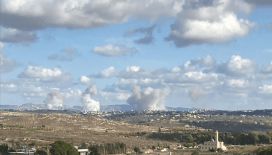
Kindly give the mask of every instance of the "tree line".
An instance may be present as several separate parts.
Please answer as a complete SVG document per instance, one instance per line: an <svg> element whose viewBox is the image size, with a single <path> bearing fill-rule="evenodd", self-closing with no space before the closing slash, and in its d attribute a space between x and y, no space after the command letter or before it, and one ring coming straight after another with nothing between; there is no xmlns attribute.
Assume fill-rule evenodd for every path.
<svg viewBox="0 0 272 155"><path fill-rule="evenodd" d="M272 132L271 130L264 134L259 134L252 132L243 133L231 132L220 132L219 135L219 141L222 141L226 144L238 145L257 144L261 143L264 144L271 144ZM163 133L157 132L159 133L154 133L147 135L148 138L153 139L176 142L185 143L199 143L197 144L203 143L206 141L210 141L211 139L215 139L215 133L213 132L208 132L188 133L177 133L179 132L171 133Z"/></svg>

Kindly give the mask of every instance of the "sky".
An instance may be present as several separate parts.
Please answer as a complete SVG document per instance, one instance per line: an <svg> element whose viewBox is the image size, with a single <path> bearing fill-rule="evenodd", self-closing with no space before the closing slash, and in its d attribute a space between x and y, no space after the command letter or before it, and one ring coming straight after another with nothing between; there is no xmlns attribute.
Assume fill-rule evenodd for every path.
<svg viewBox="0 0 272 155"><path fill-rule="evenodd" d="M1 0L0 47L1 69L1 105L21 105L26 103L43 104L50 109L57 109L63 106L81 106L90 111L100 110L100 105L114 105L127 104L138 110L150 109L155 110L170 107L200 108L230 110L251 109L271 109L272 89L272 17L272 1L266 0L122 0Z"/></svg>

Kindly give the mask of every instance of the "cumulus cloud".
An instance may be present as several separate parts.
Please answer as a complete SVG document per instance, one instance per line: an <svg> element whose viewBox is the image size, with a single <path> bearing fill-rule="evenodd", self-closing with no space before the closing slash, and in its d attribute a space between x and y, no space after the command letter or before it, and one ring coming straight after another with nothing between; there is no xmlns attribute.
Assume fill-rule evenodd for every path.
<svg viewBox="0 0 272 155"><path fill-rule="evenodd" d="M177 47L184 47L192 45L205 44L225 43L237 37L241 37L247 35L250 31L256 24L244 19L238 19L236 12L239 11L249 13L252 7L249 4L242 1L237 2L233 0L229 0L209 1L211 3L201 3L197 0L192 1L185 1L185 5L183 7L184 10L179 14L178 18L175 23L171 27L171 31L169 36L164 39L168 41L173 41ZM195 4L192 2L196 2Z"/></svg>
<svg viewBox="0 0 272 155"><path fill-rule="evenodd" d="M191 60L192 65L199 65L200 67L213 68L216 66L216 60L212 57L209 55L203 57L199 57L195 59Z"/></svg>
<svg viewBox="0 0 272 155"><path fill-rule="evenodd" d="M250 74L254 74L258 72L258 64L253 61L249 59L245 59L238 55L233 55L227 62L218 67L218 72L224 73L233 76L238 76Z"/></svg>
<svg viewBox="0 0 272 155"><path fill-rule="evenodd" d="M79 79L80 83L83 84L87 85L90 84L91 80L90 78L84 75L82 75Z"/></svg>
<svg viewBox="0 0 272 155"><path fill-rule="evenodd" d="M56 68L47 68L40 66L28 66L23 72L18 75L18 78L30 78L39 79L43 81L66 81L71 79L71 77L69 73L61 70L62 69Z"/></svg>
<svg viewBox="0 0 272 155"><path fill-rule="evenodd" d="M123 45L119 45L107 44L108 45L95 46L92 50L92 52L96 53L100 55L107 56L117 56L129 54L133 54L138 53L138 50L135 48L134 47L132 48L127 47Z"/></svg>
<svg viewBox="0 0 272 155"><path fill-rule="evenodd" d="M131 1L121 0L112 1L106 0L80 0L76 2L72 0L54 1L40 0L42 1L30 0L2 0L1 19L1 24L5 26L19 29L30 30L41 29L47 27L57 27L80 28L91 28L106 25L110 23L120 23L128 21L131 17L135 17L139 19L146 19L153 21L162 17L172 17L182 10L183 2L179 2L175 0L169 0L155 1L151 0L141 1L135 0Z"/></svg>
<svg viewBox="0 0 272 155"><path fill-rule="evenodd" d="M266 94L272 94L272 85L262 85L264 86L260 86L259 88L261 91L261 93Z"/></svg>
<svg viewBox="0 0 272 155"><path fill-rule="evenodd" d="M142 89L138 86L134 86L131 91L132 93L131 97L130 97L127 99L127 103L137 110L149 110L147 109L153 110L164 109L164 102L165 98L168 94L168 90L164 89L154 89L150 87L149 87L143 91L140 90Z"/></svg>
<svg viewBox="0 0 272 155"><path fill-rule="evenodd" d="M0 61L1 59L0 65L0 69L1 73L5 73L13 71L14 68L20 65L21 64L16 61L12 59L7 58L6 56L1 53L3 52L0 52Z"/></svg>
<svg viewBox="0 0 272 155"><path fill-rule="evenodd" d="M36 33L31 31L22 31L17 29L11 28L7 28L1 27L3 28L0 28L1 33L0 40L3 42L15 43L19 43L28 44L37 40Z"/></svg>
<svg viewBox="0 0 272 155"><path fill-rule="evenodd" d="M54 54L50 55L46 58L49 60L53 60L64 61L72 61L78 54L76 50L76 49L70 47L66 47L64 48L60 51L66 55Z"/></svg>
<svg viewBox="0 0 272 155"><path fill-rule="evenodd" d="M46 58L49 60L53 60L64 61L72 61L73 59L73 57L68 56L64 55L52 54L54 55L50 55Z"/></svg>
<svg viewBox="0 0 272 155"><path fill-rule="evenodd" d="M195 102L204 97L208 95L208 93L200 88L201 87L194 87L190 89L189 94L190 97L193 102Z"/></svg>
<svg viewBox="0 0 272 155"><path fill-rule="evenodd" d="M270 0L244 0L247 2L251 4L257 5L264 6L272 5L272 1Z"/></svg>
<svg viewBox="0 0 272 155"><path fill-rule="evenodd" d="M52 90L51 93L48 93L47 97L44 101L44 104L48 107L46 108L56 110L61 109L62 105L63 107L63 102L64 98L58 90Z"/></svg>
<svg viewBox="0 0 272 155"><path fill-rule="evenodd" d="M96 85L92 85L88 87L82 95L81 101L83 105L85 110L90 111L98 111L100 110L100 106L99 101L96 101L91 98L92 96L97 94L97 87Z"/></svg>
<svg viewBox="0 0 272 155"><path fill-rule="evenodd" d="M149 44L153 42L154 41L153 32L153 31L156 27L156 25L153 25L153 26L145 28L137 28L139 29L132 28L128 29L124 34L124 36L130 36L136 33L144 33L145 35L144 37L133 41L138 44Z"/></svg>
<svg viewBox="0 0 272 155"><path fill-rule="evenodd" d="M270 63L266 66L264 66L260 69L261 73L268 74L272 73L272 61L270 61Z"/></svg>
<svg viewBox="0 0 272 155"><path fill-rule="evenodd" d="M1 59L0 64L0 72L3 73L11 72L14 68L20 65L21 64L16 61L12 59L7 58L7 56L2 53L2 52L4 45L1 41L0 44L0 61Z"/></svg>
<svg viewBox="0 0 272 155"><path fill-rule="evenodd" d="M102 97L108 100L108 99L112 99L112 101L116 102L125 101L130 97L130 93L126 92L127 93L121 92L115 92L105 91L101 91L100 94Z"/></svg>
<svg viewBox="0 0 272 155"><path fill-rule="evenodd" d="M108 78L112 76L115 72L115 68L112 66L107 68L106 68L102 70L97 74L90 75L93 77L98 78Z"/></svg>

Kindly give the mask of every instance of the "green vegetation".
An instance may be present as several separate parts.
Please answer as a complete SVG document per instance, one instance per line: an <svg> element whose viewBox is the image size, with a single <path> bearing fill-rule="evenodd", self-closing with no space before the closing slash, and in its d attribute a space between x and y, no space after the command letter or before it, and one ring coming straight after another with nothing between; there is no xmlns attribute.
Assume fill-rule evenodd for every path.
<svg viewBox="0 0 272 155"><path fill-rule="evenodd" d="M1 145L0 146L0 154L4 155L8 154L8 145L7 144L3 144Z"/></svg>
<svg viewBox="0 0 272 155"><path fill-rule="evenodd" d="M35 153L35 155L48 155L46 154L48 153L43 150L37 150Z"/></svg>
<svg viewBox="0 0 272 155"><path fill-rule="evenodd" d="M272 147L267 147L269 148L261 148L257 150L257 155L271 155L272 153Z"/></svg>
<svg viewBox="0 0 272 155"><path fill-rule="evenodd" d="M141 150L137 147L134 148L135 153L139 153L140 151Z"/></svg>
<svg viewBox="0 0 272 155"><path fill-rule="evenodd" d="M56 155L78 155L78 153L76 149L70 144L67 143L63 141L55 141L52 145L51 143L50 153Z"/></svg>
<svg viewBox="0 0 272 155"><path fill-rule="evenodd" d="M87 148L92 152L90 153L96 155L105 154L119 154L126 153L126 145L123 143L107 143L105 144L98 145L94 144L92 144Z"/></svg>
<svg viewBox="0 0 272 155"><path fill-rule="evenodd" d="M219 135L219 140L224 142L225 144L238 145L245 145L266 144L270 144L271 140L271 137L269 136L271 131L267 131L268 134L258 134L251 132L246 133L226 132L220 132ZM188 133L181 133L175 132L177 133L153 133L148 135L147 137L151 139L155 139L167 141L176 142L192 143L194 142L200 144L200 143L204 143L206 141L210 141L211 139L215 139L214 134L214 132L208 132Z"/></svg>

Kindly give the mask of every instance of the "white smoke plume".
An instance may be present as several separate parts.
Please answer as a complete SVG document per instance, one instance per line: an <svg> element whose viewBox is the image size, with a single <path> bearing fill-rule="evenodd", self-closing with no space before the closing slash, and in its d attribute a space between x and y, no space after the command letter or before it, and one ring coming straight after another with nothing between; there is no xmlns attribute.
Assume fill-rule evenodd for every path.
<svg viewBox="0 0 272 155"><path fill-rule="evenodd" d="M81 101L83 105L85 110L90 111L98 111L100 110L100 106L99 101L96 101L91 98L92 96L97 94L97 87L96 85L92 85L88 87L82 95Z"/></svg>
<svg viewBox="0 0 272 155"><path fill-rule="evenodd" d="M56 110L60 109L63 105L63 102L64 98L58 90L52 90L50 94L49 92L47 95L47 97L44 101L44 102L48 109Z"/></svg>
<svg viewBox="0 0 272 155"><path fill-rule="evenodd" d="M127 103L134 107L137 110L156 110L165 109L164 102L165 98L168 94L168 90L166 89L154 89L150 87L147 88L143 91L140 90L142 89L138 86L134 86L132 89L132 93L131 97L128 98Z"/></svg>
<svg viewBox="0 0 272 155"><path fill-rule="evenodd" d="M208 93L200 88L198 87L194 87L190 89L192 90L189 91L189 95L192 101L195 102L204 97L208 95Z"/></svg>

